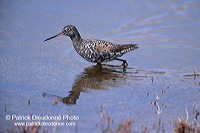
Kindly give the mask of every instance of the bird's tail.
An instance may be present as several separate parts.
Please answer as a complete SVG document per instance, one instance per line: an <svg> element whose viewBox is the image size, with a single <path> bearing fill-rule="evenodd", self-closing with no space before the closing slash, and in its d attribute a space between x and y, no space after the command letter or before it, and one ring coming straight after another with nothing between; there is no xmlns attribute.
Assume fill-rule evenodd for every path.
<svg viewBox="0 0 200 133"><path fill-rule="evenodd" d="M139 44L124 44L122 45L117 45L119 46L118 51L119 52L122 54L124 54L135 49L139 48L137 45Z"/></svg>

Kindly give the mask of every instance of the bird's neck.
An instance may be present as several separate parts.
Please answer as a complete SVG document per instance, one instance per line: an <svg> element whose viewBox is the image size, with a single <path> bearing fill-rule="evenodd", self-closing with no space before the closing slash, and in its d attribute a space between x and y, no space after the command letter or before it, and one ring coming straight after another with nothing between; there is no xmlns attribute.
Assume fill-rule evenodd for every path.
<svg viewBox="0 0 200 133"><path fill-rule="evenodd" d="M78 42L82 41L81 35L78 33L76 35L70 36L71 39L74 44L74 42Z"/></svg>

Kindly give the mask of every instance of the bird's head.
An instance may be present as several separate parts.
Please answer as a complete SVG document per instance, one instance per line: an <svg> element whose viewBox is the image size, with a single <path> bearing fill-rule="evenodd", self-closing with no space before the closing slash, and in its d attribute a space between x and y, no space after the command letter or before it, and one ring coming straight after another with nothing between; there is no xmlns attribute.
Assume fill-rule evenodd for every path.
<svg viewBox="0 0 200 133"><path fill-rule="evenodd" d="M43 42L54 38L59 36L64 35L69 36L71 38L76 37L80 37L80 35L78 31L75 26L71 25L68 25L64 27L61 33L60 33L45 40Z"/></svg>

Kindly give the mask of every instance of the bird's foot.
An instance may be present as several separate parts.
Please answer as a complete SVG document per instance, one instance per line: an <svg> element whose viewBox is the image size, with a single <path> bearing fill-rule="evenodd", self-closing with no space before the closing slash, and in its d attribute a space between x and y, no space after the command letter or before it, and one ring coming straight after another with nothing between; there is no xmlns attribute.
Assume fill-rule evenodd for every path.
<svg viewBox="0 0 200 133"><path fill-rule="evenodd" d="M126 67L127 69L128 63L125 61L124 60L121 66L123 67L123 72L126 72Z"/></svg>

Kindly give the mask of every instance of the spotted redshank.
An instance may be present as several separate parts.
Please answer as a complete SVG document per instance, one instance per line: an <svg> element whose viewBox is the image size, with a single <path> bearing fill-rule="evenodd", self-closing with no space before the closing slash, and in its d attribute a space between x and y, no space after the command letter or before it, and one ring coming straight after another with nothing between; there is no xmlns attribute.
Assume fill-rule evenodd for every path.
<svg viewBox="0 0 200 133"><path fill-rule="evenodd" d="M68 25L63 28L62 32L43 41L44 42L46 41L62 35L65 35L70 37L72 41L74 47L77 53L86 60L94 63L101 64L102 62L106 62L114 60L118 60L123 62L122 65L125 69L128 65L128 64L126 60L121 59L117 58L120 57L124 54L130 51L138 48L137 45L138 44L116 44L106 41L102 40L98 40L82 39L76 27L72 25Z"/></svg>

